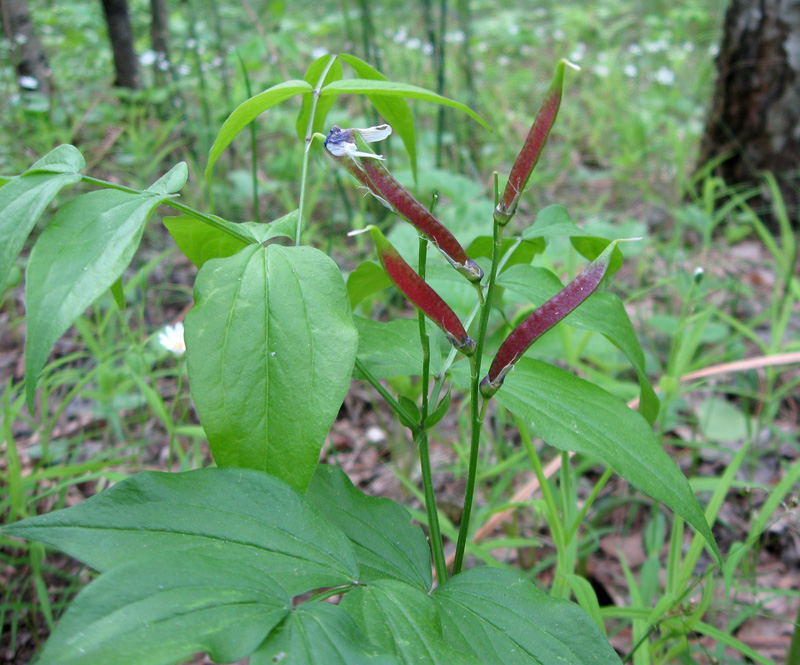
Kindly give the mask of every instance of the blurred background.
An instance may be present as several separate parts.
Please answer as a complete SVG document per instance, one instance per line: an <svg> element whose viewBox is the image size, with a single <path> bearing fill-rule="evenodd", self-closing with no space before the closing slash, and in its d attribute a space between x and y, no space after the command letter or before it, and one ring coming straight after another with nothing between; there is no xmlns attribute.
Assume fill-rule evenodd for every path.
<svg viewBox="0 0 800 665"><path fill-rule="evenodd" d="M489 133L464 113L409 99L415 122L420 177L413 182L408 156L396 136L382 149L393 172L425 201L438 192L437 210L465 245L490 227L493 171L506 177L561 57L581 66L568 72L560 115L514 221L520 230L547 204L563 204L581 227L608 238L643 236L644 242L625 246L626 263L615 282L643 343L649 377L662 391L661 436L705 502L735 453L747 444L747 455L729 488L715 532L723 550L742 541L747 553L729 571L704 620L721 634L694 632L693 625L653 631L633 662L788 662L800 587L796 484L800 471L799 413L800 283L796 272L800 154L800 3L776 0L594 0L420 0L404 3L375 0L0 0L0 175L16 175L58 144L71 143L83 151L89 176L144 189L179 160L188 162L191 179L180 195L187 204L234 221L270 221L297 208L302 147L295 125L300 104L295 98L258 117L253 140L246 130L221 157L209 186L203 176L209 149L224 119L246 98L282 81L302 78L314 60L328 53L353 53L394 81L422 86L470 106L493 127ZM24 339L24 266L43 219L0 296L0 388L3 392L0 513L4 522L81 501L111 483L143 468L184 469L207 465L210 458L187 389L183 359L157 337L191 307L195 268L177 250L155 213L125 281L126 311L104 296L59 342L41 389L45 415L34 417L20 403ZM582 562L602 607L648 608L659 596L664 516L613 480L592 509ZM66 603L93 573L36 545L23 547L0 536L0 663L28 663ZM368 387L356 381L325 449L367 492L399 498L421 516L415 452ZM346 232L387 216L315 153L311 166L309 242L329 251L347 275L371 250ZM506 523L485 544L486 558L525 569L545 585L554 559L541 517L534 508ZM569 338L567 364L626 400L637 395L636 382L617 350L595 338ZM485 455L478 523L498 512L530 470L500 430ZM442 422L433 444L443 509L463 491L466 451L464 410ZM330 111L327 124L363 128L382 121L362 97L342 95ZM633 645L631 615L604 614L613 644L625 653ZM566 242L547 251L546 265L565 276L576 274L579 258ZM379 316L400 304L385 293L359 304L361 315ZM544 359L564 358L564 340L552 336L537 353ZM392 390L415 397L414 383L394 382ZM57 197L57 207L89 187L82 185ZM584 494L598 474L586 460ZM630 569L643 587L632 591Z"/></svg>

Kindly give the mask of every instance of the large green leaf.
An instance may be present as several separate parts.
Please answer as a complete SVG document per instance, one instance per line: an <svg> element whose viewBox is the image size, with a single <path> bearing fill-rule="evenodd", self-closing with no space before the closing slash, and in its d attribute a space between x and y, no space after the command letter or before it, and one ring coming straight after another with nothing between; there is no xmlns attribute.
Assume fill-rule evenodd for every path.
<svg viewBox="0 0 800 665"><path fill-rule="evenodd" d="M370 94L366 96L376 109L392 127L394 132L401 138L409 156L412 174L415 181L417 177L417 164L415 131L413 117L407 102L402 98ZM351 66L361 79L386 81L386 77L364 61L350 54L342 54L338 57Z"/></svg>
<svg viewBox="0 0 800 665"><path fill-rule="evenodd" d="M439 607L444 636L449 643L460 648L469 648L483 665L621 665L619 657L590 617L576 604L550 597L516 572L508 570L482 568L467 571L452 578L435 590L433 596Z"/></svg>
<svg viewBox="0 0 800 665"><path fill-rule="evenodd" d="M197 652L207 652L215 662L231 662L249 656L291 609L291 599L258 570L240 562L225 561L195 553L183 553L179 556L166 554L118 567L100 577L81 592L60 621L37 662L43 665L164 665L187 660Z"/></svg>
<svg viewBox="0 0 800 665"><path fill-rule="evenodd" d="M0 189L0 288L5 284L15 260L39 217L63 186L74 184L82 179L78 172L86 166L80 151L70 145L62 145L53 150L31 166L25 174L12 179Z"/></svg>
<svg viewBox="0 0 800 665"><path fill-rule="evenodd" d="M563 322L578 328L599 332L622 351L634 367L640 384L640 412L650 423L654 422L659 413L660 403L646 376L644 355L623 303L619 297L611 293L597 293L590 296L581 306L566 317ZM537 307L564 288L557 276L547 269L528 265L518 265L510 268L498 278L498 284L524 297Z"/></svg>
<svg viewBox="0 0 800 665"><path fill-rule="evenodd" d="M717 557L719 552L708 524L686 478L665 452L650 425L641 415L604 390L557 367L529 358L522 358L508 375L502 387L495 396L501 404L528 423L535 434L556 448L588 454L603 461L644 492L663 503L680 515L705 537ZM461 368L454 368L454 377L459 370L461 384L469 381Z"/></svg>
<svg viewBox="0 0 800 665"><path fill-rule="evenodd" d="M307 486L316 466L320 449L346 394L356 354L357 337L341 274L331 259L312 247L272 246L253 245L228 258L208 261L199 272L195 287L195 305L186 318L187 359L192 395L218 465L259 469L271 473L302 490Z"/></svg>
<svg viewBox="0 0 800 665"><path fill-rule="evenodd" d="M250 98L237 107L224 122L210 150L208 164L205 171L206 180L210 180L211 172L215 163L223 151L239 133L243 129L259 115L269 108L298 94L312 91L312 86L304 80L289 80L276 85Z"/></svg>
<svg viewBox="0 0 800 665"><path fill-rule="evenodd" d="M376 95L384 97L397 97L423 100L454 108L466 113L491 132L491 127L476 113L462 103L444 97L426 89L417 86L390 81L362 78L335 81L325 86L320 93L321 98L341 94L353 94Z"/></svg>
<svg viewBox="0 0 800 665"><path fill-rule="evenodd" d="M309 91L303 94L301 109L296 121L296 129L299 140L304 142L307 134L313 98L313 93ZM303 79L314 89L317 85L320 78L334 55L326 54L314 61L307 70ZM312 132L323 132L327 115L337 100L334 96L323 100L318 98L316 108ZM341 62L337 58L330 67L326 75L323 85L341 79L343 74Z"/></svg>
<svg viewBox="0 0 800 665"><path fill-rule="evenodd" d="M399 665L400 661L396 657L369 644L353 620L341 607L328 603L312 602L302 604L291 612L280 627L272 632L262 645L250 658L249 665L327 665Z"/></svg>
<svg viewBox="0 0 800 665"><path fill-rule="evenodd" d="M423 356L419 338L419 322L411 319L397 319L386 322L376 321L356 316L354 320L359 333L358 356L370 373L377 378L389 378L398 376L421 375L423 366ZM441 357L434 344L431 355L431 374L435 375L441 366ZM363 378L356 368L354 374L356 378Z"/></svg>
<svg viewBox="0 0 800 665"><path fill-rule="evenodd" d="M424 535L419 527L411 524L411 518L407 510L390 499L371 497L358 490L341 469L322 464L317 470L306 492L306 499L332 524L341 529L353 543L359 570L359 582L371 582L386 578L396 579L428 591L432 585L430 550Z"/></svg>
<svg viewBox="0 0 800 665"><path fill-rule="evenodd" d="M87 308L120 277L130 262L138 246L148 217L166 195L149 192L134 193L112 190L103 190L89 193L69 202L56 214L35 245L28 265L26 291L27 320L26 367L26 389L29 407L32 408L38 379L54 343Z"/></svg>
<svg viewBox="0 0 800 665"><path fill-rule="evenodd" d="M393 580L382 580L366 586L361 586L346 594L340 605L351 615L371 643L396 655L401 663L408 665L489 665L447 643L442 634L441 620L433 599L418 588Z"/></svg>
<svg viewBox="0 0 800 665"><path fill-rule="evenodd" d="M178 558L190 553L203 554L259 570L263 575L272 577L291 595L321 587L348 584L357 578L357 569L351 545L342 532L317 513L300 494L274 477L257 471L228 468L209 468L182 473L144 472L131 477L81 503L67 509L27 519L3 528L3 533L47 543L102 571L142 559L146 560L161 552L170 552Z"/></svg>

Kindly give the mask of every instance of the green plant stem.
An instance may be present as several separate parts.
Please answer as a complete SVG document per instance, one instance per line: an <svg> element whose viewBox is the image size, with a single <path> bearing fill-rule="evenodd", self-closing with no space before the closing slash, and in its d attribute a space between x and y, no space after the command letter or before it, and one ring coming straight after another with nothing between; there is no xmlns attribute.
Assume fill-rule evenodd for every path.
<svg viewBox="0 0 800 665"><path fill-rule="evenodd" d="M614 472L613 468L609 467L595 484L590 494L585 501L580 511L576 517L569 531L566 536L566 542L571 542L583 520L599 494Z"/></svg>
<svg viewBox="0 0 800 665"><path fill-rule="evenodd" d="M408 423L415 423L415 418L411 415L395 400L374 375L372 375L360 359L356 358L355 362L355 366L364 377L386 401L391 408L399 415L403 417ZM421 428L417 425L410 428L414 436L416 437Z"/></svg>
<svg viewBox="0 0 800 665"><path fill-rule="evenodd" d="M330 69L338 56L332 55L321 74L312 93L312 99L305 141L301 175L299 209L295 238L295 245L299 245L303 224L304 207L306 195L308 167L313 134L313 130L316 111L321 89Z"/></svg>
<svg viewBox="0 0 800 665"><path fill-rule="evenodd" d="M479 385L483 348L494 294L502 241L503 228L495 222L493 226L493 244L491 266L485 301L482 306L477 337L475 354L470 358L471 368L471 440L467 482L462 517L453 569L453 575L458 574L462 568L477 475L477 466L482 424L488 401L484 401L482 408L479 408Z"/></svg>
<svg viewBox="0 0 800 665"><path fill-rule="evenodd" d="M445 561L440 527L434 492L427 432L425 423L428 415L429 405L428 393L430 376L430 340L426 327L425 315L419 310L418 316L420 339L423 352L421 418L421 429L415 437L419 452L430 538L430 545L437 577L440 584L447 580L447 570ZM418 254L419 262L418 271L420 276L424 281L426 273L427 247L428 242L426 238L420 236ZM434 207L437 198L435 195L430 209Z"/></svg>
<svg viewBox="0 0 800 665"><path fill-rule="evenodd" d="M249 126L250 132L251 162L251 173L253 196L254 218L255 223L260 221L257 168L257 147L255 122L251 122ZM253 96L250 82L245 63L238 50L237 55L244 80L247 97L249 99ZM212 3L215 14L216 12L216 3Z"/></svg>
<svg viewBox="0 0 800 665"><path fill-rule="evenodd" d="M255 242L252 237L228 225L214 217L200 212L174 199L170 198L162 201L162 204L184 213L193 217L247 244L254 244ZM82 176L82 182L84 182L105 188L136 194L141 194L145 192L88 176Z"/></svg>

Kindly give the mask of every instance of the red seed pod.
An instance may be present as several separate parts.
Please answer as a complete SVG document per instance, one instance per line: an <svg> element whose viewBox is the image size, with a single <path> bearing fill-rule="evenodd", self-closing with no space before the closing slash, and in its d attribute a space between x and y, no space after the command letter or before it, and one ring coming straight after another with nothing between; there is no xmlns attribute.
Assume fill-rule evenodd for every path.
<svg viewBox="0 0 800 665"><path fill-rule="evenodd" d="M470 281L479 282L483 276L483 270L467 256L463 248L450 231L424 206L411 195L392 175L380 161L365 159L360 162L371 183L371 189L382 199L389 202L397 212L434 243L451 264Z"/></svg>
<svg viewBox="0 0 800 665"><path fill-rule="evenodd" d="M366 228L371 231L381 263L392 281L408 300L441 328L455 348L468 356L473 354L477 344L466 332L458 317L449 306L411 267L400 255L377 227L371 225Z"/></svg>
<svg viewBox="0 0 800 665"><path fill-rule="evenodd" d="M480 386L481 394L486 398L493 396L501 386L507 374L533 342L567 316L582 303L596 290L606 273L614 250L620 241L616 240L608 245L604 251L564 288L535 310L510 333L500 347L492 363L487 376L482 379Z"/></svg>
<svg viewBox="0 0 800 665"><path fill-rule="evenodd" d="M516 210L519 199L539 158L557 116L562 96L564 72L567 64L577 69L577 66L562 59L557 65L554 77L546 94L540 109L513 166L502 198L495 211L494 217L496 222L501 225L505 225L513 216Z"/></svg>

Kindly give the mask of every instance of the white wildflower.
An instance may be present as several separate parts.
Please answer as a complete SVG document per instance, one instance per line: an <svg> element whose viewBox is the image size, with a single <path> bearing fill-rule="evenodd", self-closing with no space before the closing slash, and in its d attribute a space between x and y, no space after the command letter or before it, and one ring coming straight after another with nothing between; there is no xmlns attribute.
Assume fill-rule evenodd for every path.
<svg viewBox="0 0 800 665"><path fill-rule="evenodd" d="M184 337L184 326L182 322L177 322L175 326L167 325L162 332L159 333L159 342L163 347L172 352L175 356L180 357L186 352L186 347Z"/></svg>
<svg viewBox="0 0 800 665"><path fill-rule="evenodd" d="M311 50L311 55L315 60L329 54L329 50L324 47L316 47Z"/></svg>
<svg viewBox="0 0 800 665"><path fill-rule="evenodd" d="M392 132L391 126L387 124L367 128L357 128L343 129L337 126L332 127L324 142L326 149L333 155L337 157L347 156L352 157L365 157L383 160L383 156L356 150L357 146L353 133L357 133L365 142L370 143L386 139Z"/></svg>
<svg viewBox="0 0 800 665"><path fill-rule="evenodd" d="M672 70L665 66L664 66L655 72L653 77L655 81L663 85L672 85L675 80L675 74Z"/></svg>
<svg viewBox="0 0 800 665"><path fill-rule="evenodd" d="M631 78L636 76L638 73L638 68L632 64L628 64L623 67L623 71L624 75Z"/></svg>
<svg viewBox="0 0 800 665"><path fill-rule="evenodd" d="M36 90L39 86L39 81L35 77L23 75L18 77L17 81L20 87L26 90Z"/></svg>

